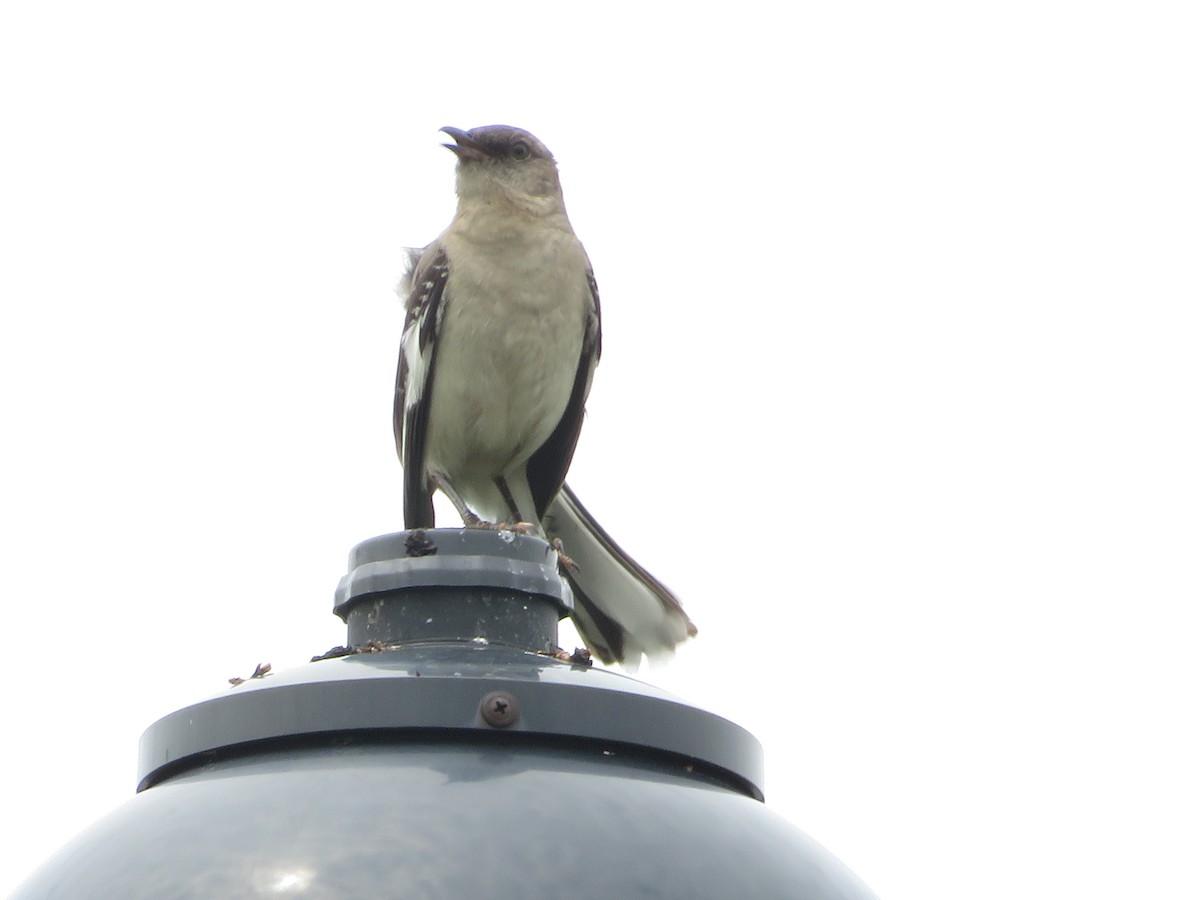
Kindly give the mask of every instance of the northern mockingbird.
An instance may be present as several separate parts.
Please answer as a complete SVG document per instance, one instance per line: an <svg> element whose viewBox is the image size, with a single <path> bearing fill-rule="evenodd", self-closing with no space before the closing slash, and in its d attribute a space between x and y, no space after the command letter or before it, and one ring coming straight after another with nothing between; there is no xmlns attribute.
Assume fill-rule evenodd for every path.
<svg viewBox="0 0 1200 900"><path fill-rule="evenodd" d="M410 252L410 268L399 288L407 309L397 375L393 428L404 473L404 521L407 529L434 527L433 490L443 490L468 526L526 522L561 545L575 565L565 567L575 595L575 625L586 643L601 660L639 663L641 655L662 656L697 631L674 595L616 545L564 483L583 422L584 405L601 349L600 304L590 263L567 218L555 160L541 141L522 129L498 125L471 129L443 128L456 142L444 145L456 154L458 207L450 226L426 249Z"/></svg>

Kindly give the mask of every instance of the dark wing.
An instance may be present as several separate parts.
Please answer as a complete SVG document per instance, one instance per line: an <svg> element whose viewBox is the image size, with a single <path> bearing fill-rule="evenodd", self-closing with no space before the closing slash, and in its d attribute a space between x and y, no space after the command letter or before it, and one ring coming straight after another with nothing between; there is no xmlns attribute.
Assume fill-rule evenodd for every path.
<svg viewBox="0 0 1200 900"><path fill-rule="evenodd" d="M590 266L587 271L587 281L592 302L588 308L582 347L571 395L562 417L549 438L531 457L526 466L526 473L538 521L543 518L550 503L562 487L582 428L585 402L590 389L592 375L599 360L601 348L601 328L600 305L596 282Z"/></svg>
<svg viewBox="0 0 1200 900"><path fill-rule="evenodd" d="M419 259L413 261L411 271L406 278L409 289L406 301L406 317L399 354L393 416L393 424L397 450L404 471L404 496L403 505L405 528L434 527L432 493L425 471L425 455L428 420L436 360L437 339L445 309L445 286L448 275L448 264L445 251L435 245L426 249Z"/></svg>

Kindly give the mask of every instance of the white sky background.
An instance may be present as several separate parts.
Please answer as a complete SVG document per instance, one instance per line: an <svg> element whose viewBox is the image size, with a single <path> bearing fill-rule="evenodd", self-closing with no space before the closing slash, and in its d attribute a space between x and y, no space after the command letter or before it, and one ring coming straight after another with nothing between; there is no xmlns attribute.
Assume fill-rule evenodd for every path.
<svg viewBox="0 0 1200 900"><path fill-rule="evenodd" d="M1188 4L946 3L735 4L724 8L441 3L425 18L397 3L8 3L0 15L2 250L0 541L7 606L0 757L8 834L0 861L0 892L133 791L138 736L157 717L217 692L262 660L287 669L345 640L331 597L353 543L402 526L389 412L402 307L392 293L404 247L432 240L453 213L453 161L436 129L506 122L533 130L558 156L571 217L594 262L604 305L604 354L570 481L611 534L680 593L702 633L669 667L642 676L750 728L767 747L768 804L832 850L886 899L1196 897L1200 792L1197 687L1200 158L1198 32Z"/></svg>

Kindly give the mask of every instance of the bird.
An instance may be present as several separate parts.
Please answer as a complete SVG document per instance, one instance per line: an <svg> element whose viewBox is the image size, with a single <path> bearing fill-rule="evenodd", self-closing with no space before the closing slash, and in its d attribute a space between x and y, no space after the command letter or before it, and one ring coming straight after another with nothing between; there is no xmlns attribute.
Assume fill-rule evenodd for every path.
<svg viewBox="0 0 1200 900"><path fill-rule="evenodd" d="M470 129L441 128L455 142L442 144L456 155L457 209L448 227L428 247L408 251L408 266L398 288L406 309L397 370L393 421L397 452L403 468L403 516L406 530L435 528L433 495L438 489L448 497L468 527L524 527L554 543L566 557L562 570L574 593L573 621L591 653L603 661L637 668L643 657L663 658L698 631L674 593L622 550L564 483L583 424L585 403L601 353L601 302L591 264L567 217L556 160L544 144L528 131L503 124Z"/></svg>

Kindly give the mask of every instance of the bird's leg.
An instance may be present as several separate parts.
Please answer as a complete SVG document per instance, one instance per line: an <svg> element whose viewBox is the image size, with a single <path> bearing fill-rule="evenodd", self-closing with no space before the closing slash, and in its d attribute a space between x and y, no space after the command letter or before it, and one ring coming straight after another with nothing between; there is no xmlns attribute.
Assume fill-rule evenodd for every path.
<svg viewBox="0 0 1200 900"><path fill-rule="evenodd" d="M512 518L504 525L507 529L523 535L531 535L542 536L541 526L535 522L526 521L522 518L520 509L506 478L498 475L493 481L509 509Z"/></svg>
<svg viewBox="0 0 1200 900"><path fill-rule="evenodd" d="M506 483L501 479L497 479L497 484L513 512L515 521L493 522L484 520L472 511L444 473L430 470L429 477L433 487L442 491L450 500L460 515L467 528L502 530L508 530L525 535L540 535L540 528L537 524L521 521Z"/></svg>
<svg viewBox="0 0 1200 900"><path fill-rule="evenodd" d="M432 485L443 492L450 500L460 515L466 527L471 528L495 528L494 524L485 521L473 512L450 483L449 479L442 473L430 470L429 477Z"/></svg>

